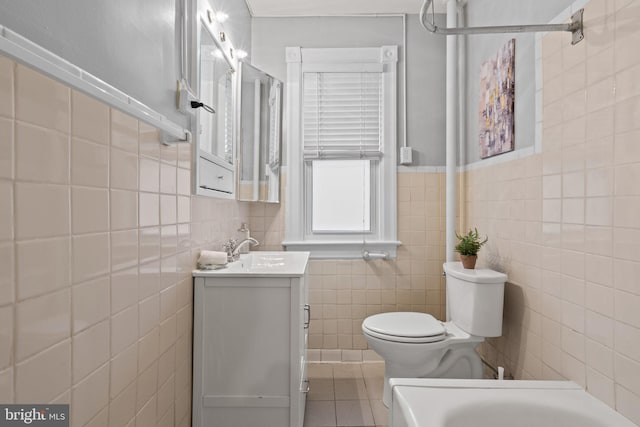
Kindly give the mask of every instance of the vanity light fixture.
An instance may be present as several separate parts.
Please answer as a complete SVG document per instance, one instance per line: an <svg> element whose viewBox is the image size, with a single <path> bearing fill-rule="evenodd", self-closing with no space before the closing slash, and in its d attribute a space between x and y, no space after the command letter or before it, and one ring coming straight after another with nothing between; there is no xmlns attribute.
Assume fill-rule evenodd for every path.
<svg viewBox="0 0 640 427"><path fill-rule="evenodd" d="M217 11L219 12L214 12L208 8L207 13L207 18L209 22L209 23L213 23L214 20L218 22L218 23L222 23L226 21L229 17L229 15L223 12Z"/></svg>
<svg viewBox="0 0 640 427"><path fill-rule="evenodd" d="M229 15L223 12L219 11L215 13L215 19L220 23L224 23L229 17Z"/></svg>

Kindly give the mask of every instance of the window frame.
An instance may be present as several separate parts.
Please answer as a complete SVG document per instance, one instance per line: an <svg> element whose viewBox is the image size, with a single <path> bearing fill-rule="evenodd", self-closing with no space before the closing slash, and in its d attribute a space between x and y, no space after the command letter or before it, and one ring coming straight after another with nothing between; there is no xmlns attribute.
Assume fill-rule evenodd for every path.
<svg viewBox="0 0 640 427"><path fill-rule="evenodd" d="M287 173L285 225L285 240L281 243L289 250L311 251L311 258L362 258L364 249L370 252L385 252L392 258L396 257L397 246L401 243L397 239L397 74L398 46L384 46L375 48L312 48L286 47L287 75L286 113L287 133ZM305 159L303 152L303 113L303 72L361 72L373 70L382 71L382 108L383 114L381 138L382 157L378 160L371 159L371 167L377 174L371 182L371 200L376 202L372 207L372 231L363 233L309 233L311 216L310 201L305 192L305 187L311 192L310 167L304 164L311 159Z"/></svg>

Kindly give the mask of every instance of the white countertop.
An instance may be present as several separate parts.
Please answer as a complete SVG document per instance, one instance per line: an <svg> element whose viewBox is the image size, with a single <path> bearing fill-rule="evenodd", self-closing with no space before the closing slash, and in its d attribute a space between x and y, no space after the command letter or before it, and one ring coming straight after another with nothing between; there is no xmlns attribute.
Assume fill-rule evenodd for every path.
<svg viewBox="0 0 640 427"><path fill-rule="evenodd" d="M240 256L240 259L228 264L223 268L216 270L194 270L192 273L193 277L299 277L305 274L310 253L306 252L280 251L255 251Z"/></svg>

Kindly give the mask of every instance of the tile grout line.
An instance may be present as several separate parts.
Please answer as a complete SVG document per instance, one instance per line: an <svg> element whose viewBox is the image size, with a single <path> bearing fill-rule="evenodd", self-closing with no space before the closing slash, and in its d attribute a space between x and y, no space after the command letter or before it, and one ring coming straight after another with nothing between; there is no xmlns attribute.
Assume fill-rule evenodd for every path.
<svg viewBox="0 0 640 427"><path fill-rule="evenodd" d="M331 370L332 400L332 404L325 407L334 409L333 425L337 427L344 425L364 426L368 427L381 426L387 426L386 420L381 424L376 424L376 418L374 414L374 403L376 400L371 387L366 384L366 378L374 378L378 377L382 378L382 373L377 374L373 373L365 375L363 368L362 370L363 363L342 363L338 362L329 366ZM353 407L354 412L347 415L357 415L350 419L341 420L338 414L338 402L349 402L352 404L342 408ZM349 392L343 396L345 399L340 400L336 393L338 386L337 380L345 380L349 391L356 392L353 396ZM336 378L335 369L338 366L349 367L344 374ZM327 378L326 373L315 379ZM316 425L307 423L307 427L313 427ZM350 390L350 387L355 387L355 390ZM321 366L323 364L312 364ZM369 415L365 415L368 411ZM311 379L314 379L312 374Z"/></svg>

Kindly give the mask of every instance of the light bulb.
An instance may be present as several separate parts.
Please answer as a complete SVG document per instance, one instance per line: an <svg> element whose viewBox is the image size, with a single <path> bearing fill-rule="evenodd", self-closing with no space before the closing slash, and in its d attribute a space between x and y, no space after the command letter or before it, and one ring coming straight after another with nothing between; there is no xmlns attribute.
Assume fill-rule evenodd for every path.
<svg viewBox="0 0 640 427"><path fill-rule="evenodd" d="M229 15L223 12L219 12L221 11L215 13L215 19L220 23L222 23L226 21L229 17Z"/></svg>

